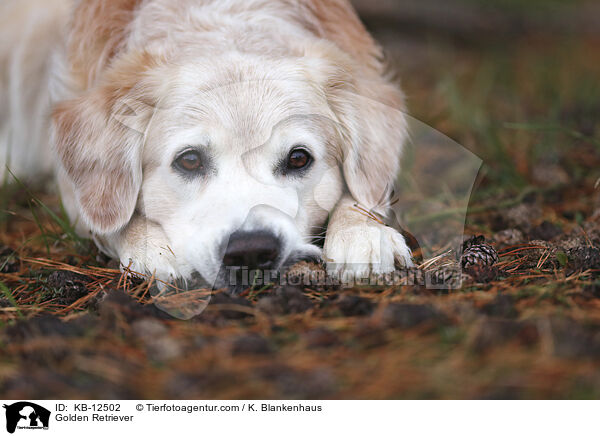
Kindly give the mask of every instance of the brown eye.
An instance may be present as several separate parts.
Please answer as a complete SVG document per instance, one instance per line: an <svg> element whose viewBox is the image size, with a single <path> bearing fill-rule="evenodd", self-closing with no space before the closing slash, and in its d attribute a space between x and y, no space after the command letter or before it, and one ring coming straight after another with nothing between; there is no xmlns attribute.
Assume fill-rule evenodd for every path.
<svg viewBox="0 0 600 436"><path fill-rule="evenodd" d="M202 169L203 165L202 161L202 157L198 151L191 150L184 153L177 158L175 162L178 167L182 170L188 172L196 172Z"/></svg>
<svg viewBox="0 0 600 436"><path fill-rule="evenodd" d="M299 170L305 168L312 162L312 158L310 154L306 150L302 149L295 149L290 152L288 159L288 170Z"/></svg>

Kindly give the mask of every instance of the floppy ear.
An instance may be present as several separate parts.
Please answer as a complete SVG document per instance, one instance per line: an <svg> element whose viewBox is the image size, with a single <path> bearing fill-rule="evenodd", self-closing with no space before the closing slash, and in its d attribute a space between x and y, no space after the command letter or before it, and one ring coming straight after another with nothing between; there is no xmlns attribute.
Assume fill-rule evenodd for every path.
<svg viewBox="0 0 600 436"><path fill-rule="evenodd" d="M310 59L309 74L324 91L331 114L337 126L339 141L337 153L348 190L362 206L384 215L389 207L389 196L399 172L402 148L408 135L406 118L404 113L403 96L399 88L377 72L363 68L346 55L328 44L318 43L306 51Z"/></svg>
<svg viewBox="0 0 600 436"><path fill-rule="evenodd" d="M368 93L359 87L356 91L346 91L342 92L338 89L329 95L331 99L337 99L338 115L344 140L342 146L343 171L346 183L351 194L362 206L385 215L389 206L390 196L399 173L402 148L407 136L407 123L400 104L401 94L397 88L382 81L372 83ZM339 110L344 104L346 108ZM343 103L338 100L344 98Z"/></svg>
<svg viewBox="0 0 600 436"><path fill-rule="evenodd" d="M400 90L386 78L381 49L364 27L348 0L301 0L300 4L304 7L306 26L328 42L316 43L305 51L316 63L310 75L320 74L316 81L324 85L329 105L336 118L342 140L340 155L346 183L351 194L364 207L383 213L388 209L389 194L398 173L402 148L407 135L407 125L404 110L403 96Z"/></svg>
<svg viewBox="0 0 600 436"><path fill-rule="evenodd" d="M141 128L131 128L131 123L122 123L124 108L118 106L121 100L117 99L116 92L106 88L98 88L77 99L59 104L55 109L53 115L53 141L60 165L73 186L79 210L84 221L95 234L107 234L117 231L129 222L134 212L142 180L142 165L141 158L144 133ZM136 124L143 125L139 120ZM126 110L136 110L130 107ZM144 118L143 114L138 116Z"/></svg>
<svg viewBox="0 0 600 436"><path fill-rule="evenodd" d="M143 0L86 0L75 3L68 34L65 59L70 88L82 97L61 103L54 108L52 123L52 138L60 166L73 188L77 205L82 218L93 233L104 234L115 232L128 223L134 211L142 179L141 153L147 113L138 113L134 98L128 108L122 102L132 90L141 72L151 66L152 61L146 53L130 53L126 58L121 57L129 30L129 24ZM119 84L109 86L100 83Z"/></svg>
<svg viewBox="0 0 600 436"><path fill-rule="evenodd" d="M337 85L329 88L329 103L336 115L342 140L340 156L345 180L348 188L354 199L364 207L385 215L389 206L390 195L399 172L402 149L407 136L407 125L405 116L402 110L402 95L396 86L386 83L383 79L377 78L369 82L347 87Z"/></svg>

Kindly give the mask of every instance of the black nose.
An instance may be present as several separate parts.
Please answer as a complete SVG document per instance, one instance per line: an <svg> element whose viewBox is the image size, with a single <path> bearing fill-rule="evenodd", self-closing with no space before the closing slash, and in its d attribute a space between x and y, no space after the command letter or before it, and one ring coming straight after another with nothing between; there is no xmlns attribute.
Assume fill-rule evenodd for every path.
<svg viewBox="0 0 600 436"><path fill-rule="evenodd" d="M230 237L223 259L223 265L230 267L247 267L250 269L271 269L275 267L280 253L281 244L279 239L275 236L266 232L235 232Z"/></svg>

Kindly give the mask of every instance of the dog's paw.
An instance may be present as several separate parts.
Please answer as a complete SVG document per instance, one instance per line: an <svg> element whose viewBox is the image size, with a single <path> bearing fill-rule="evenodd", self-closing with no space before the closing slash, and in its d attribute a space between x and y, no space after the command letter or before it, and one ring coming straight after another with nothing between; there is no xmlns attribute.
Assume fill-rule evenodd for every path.
<svg viewBox="0 0 600 436"><path fill-rule="evenodd" d="M121 270L133 276L148 280L152 278L159 283L170 283L183 277L184 273L178 264L176 256L173 252L167 245L163 246L150 244L144 244L141 246L135 246L127 247L119 254Z"/></svg>
<svg viewBox="0 0 600 436"><path fill-rule="evenodd" d="M395 269L397 264L404 267L410 267L414 266L410 249L407 245L403 236L393 228L374 222L364 222L343 228L332 229L327 233L324 249L324 258L327 265L327 269L330 274L337 274L350 272L359 277L364 277L371 273L376 274L392 273Z"/></svg>

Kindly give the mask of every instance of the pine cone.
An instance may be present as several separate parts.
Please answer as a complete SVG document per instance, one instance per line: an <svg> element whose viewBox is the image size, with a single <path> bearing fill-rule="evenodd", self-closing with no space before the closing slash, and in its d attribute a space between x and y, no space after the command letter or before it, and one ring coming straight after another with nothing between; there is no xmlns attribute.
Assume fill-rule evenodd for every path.
<svg viewBox="0 0 600 436"><path fill-rule="evenodd" d="M485 236L476 236L464 242L462 251L461 262L463 268L468 268L474 266L491 266L498 262L498 254L496 250L492 245L485 243Z"/></svg>

